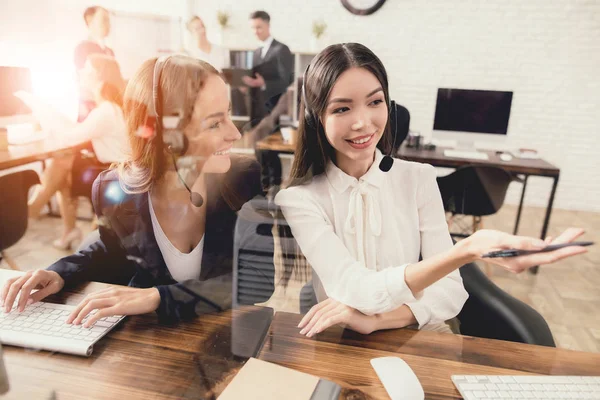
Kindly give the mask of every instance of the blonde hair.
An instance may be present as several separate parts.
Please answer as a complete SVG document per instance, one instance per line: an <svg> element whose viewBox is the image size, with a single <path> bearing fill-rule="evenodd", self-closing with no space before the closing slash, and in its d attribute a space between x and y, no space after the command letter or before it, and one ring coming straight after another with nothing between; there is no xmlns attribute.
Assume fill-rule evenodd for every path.
<svg viewBox="0 0 600 400"><path fill-rule="evenodd" d="M157 131L153 137L145 138L137 134L141 126L149 126L154 128L153 119L156 115L154 109L153 88L154 70L158 58L153 58L143 63L130 80L125 91L124 110L131 150L131 156L129 160L118 165L118 172L122 188L127 193L141 193L149 191L153 184L165 174L167 165L163 139ZM162 100L162 116L176 115L180 117L179 128L183 129L189 124L197 97L209 76L218 74L217 70L208 63L187 56L178 55L169 57L164 63L162 69L159 88Z"/></svg>

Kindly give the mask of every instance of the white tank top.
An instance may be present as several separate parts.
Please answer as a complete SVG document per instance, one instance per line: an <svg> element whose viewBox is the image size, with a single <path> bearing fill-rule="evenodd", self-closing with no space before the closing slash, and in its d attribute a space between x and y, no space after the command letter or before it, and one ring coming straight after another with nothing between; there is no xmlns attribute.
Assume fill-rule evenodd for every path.
<svg viewBox="0 0 600 400"><path fill-rule="evenodd" d="M183 253L174 246L167 237L162 229L154 211L152 204L150 193L148 193L148 199L151 218L153 230L160 250L166 265L173 279L179 282L191 279L199 279L200 275L204 243L204 234L194 249L189 253Z"/></svg>

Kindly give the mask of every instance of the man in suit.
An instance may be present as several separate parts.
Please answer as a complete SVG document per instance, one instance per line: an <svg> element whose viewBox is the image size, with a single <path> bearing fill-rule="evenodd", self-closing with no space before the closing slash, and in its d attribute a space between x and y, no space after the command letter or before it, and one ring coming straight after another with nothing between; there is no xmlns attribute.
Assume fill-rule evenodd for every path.
<svg viewBox="0 0 600 400"><path fill-rule="evenodd" d="M253 56L253 67L257 71L255 77L244 77L244 83L250 87L253 106L252 119L255 125L275 107L281 95L285 92L293 80L294 58L287 45L274 39L270 31L270 15L264 11L255 11L250 16L251 27L256 36L262 43L261 47L255 50Z"/></svg>

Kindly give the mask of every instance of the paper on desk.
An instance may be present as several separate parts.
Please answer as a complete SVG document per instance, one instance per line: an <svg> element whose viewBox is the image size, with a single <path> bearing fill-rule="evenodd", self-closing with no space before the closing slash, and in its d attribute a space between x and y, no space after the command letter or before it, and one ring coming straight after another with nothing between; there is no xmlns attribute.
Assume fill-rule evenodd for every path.
<svg viewBox="0 0 600 400"><path fill-rule="evenodd" d="M38 121L43 131L44 131L50 134L57 133L61 133L74 128L75 123L63 113L36 95L23 91L14 92L14 95L23 101L31 110L33 115Z"/></svg>
<svg viewBox="0 0 600 400"><path fill-rule="evenodd" d="M297 371L271 363L253 358L250 358L218 398L220 400L257 399L264 400L278 400L284 398L287 400L310 400L319 381L318 377Z"/></svg>

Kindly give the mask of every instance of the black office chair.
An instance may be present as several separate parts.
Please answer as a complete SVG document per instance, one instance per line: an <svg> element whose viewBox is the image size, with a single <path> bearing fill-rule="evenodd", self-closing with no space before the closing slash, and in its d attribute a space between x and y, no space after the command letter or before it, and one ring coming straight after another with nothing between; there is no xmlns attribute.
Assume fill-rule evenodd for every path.
<svg viewBox="0 0 600 400"><path fill-rule="evenodd" d="M491 281L480 269L477 265L471 263L460 268L460 273L466 290L470 295L458 317L460 324L461 334L465 335L552 347L556 347L552 334L546 321L536 310L505 292Z"/></svg>
<svg viewBox="0 0 600 400"><path fill-rule="evenodd" d="M4 253L4 250L18 242L26 232L28 224L28 196L29 190L32 186L40 183L39 177L35 171L31 170L24 170L5 175L0 177L0 260L5 259L10 268L15 270L19 270L18 266Z"/></svg>
<svg viewBox="0 0 600 400"><path fill-rule="evenodd" d="M71 193L72 197L85 197L92 203L92 187L95 180L102 171L109 169L111 164L100 163L92 153L82 151L81 157L77 159L73 166L72 175L72 180Z"/></svg>
<svg viewBox="0 0 600 400"><path fill-rule="evenodd" d="M472 232L451 232L452 237L466 237L481 227L481 217L494 214L500 209L503 204L509 184L516 178L500 167L480 166L470 166L462 167L450 174L437 179L445 211L450 212L452 216L449 224L451 230L456 215L464 215L473 217Z"/></svg>
<svg viewBox="0 0 600 400"><path fill-rule="evenodd" d="M401 145L408 135L410 124L410 114L407 108L394 102L393 103L394 107L395 105L395 110L391 110L390 117L390 126L396 126L396 136L393 140L394 155L398 151Z"/></svg>

